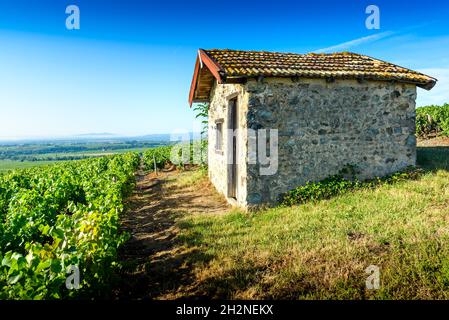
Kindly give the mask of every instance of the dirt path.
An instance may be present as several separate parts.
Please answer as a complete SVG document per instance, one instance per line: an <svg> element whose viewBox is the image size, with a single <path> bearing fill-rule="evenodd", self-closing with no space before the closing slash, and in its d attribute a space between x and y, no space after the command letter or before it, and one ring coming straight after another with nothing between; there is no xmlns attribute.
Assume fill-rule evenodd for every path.
<svg viewBox="0 0 449 320"><path fill-rule="evenodd" d="M161 172L157 174L146 174L141 168L137 175L137 186L135 192L129 200L127 213L122 220L123 229L131 234L131 238L123 247L120 253L120 259L124 266L120 274L119 285L114 294L116 298L125 299L149 299L166 298L173 294L180 285L188 286L190 281L189 275L191 271L191 258L192 252L182 247L176 237L179 231L176 223L178 219L188 214L201 214L213 212L219 214L226 212L229 208L224 199L218 195L208 181L196 171L181 172L174 170Z"/></svg>
<svg viewBox="0 0 449 320"><path fill-rule="evenodd" d="M449 145L449 137L445 137L441 136L442 137L438 137L430 139L418 139L417 144L418 147L448 147Z"/></svg>

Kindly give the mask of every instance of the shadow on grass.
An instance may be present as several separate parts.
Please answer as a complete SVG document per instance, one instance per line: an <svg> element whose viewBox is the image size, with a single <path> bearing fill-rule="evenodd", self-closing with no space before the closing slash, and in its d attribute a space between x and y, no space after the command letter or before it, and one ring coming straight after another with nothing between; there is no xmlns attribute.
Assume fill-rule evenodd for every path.
<svg viewBox="0 0 449 320"><path fill-rule="evenodd" d="M439 170L449 171L449 147L437 146L433 147L417 147L417 165L421 167L426 171L435 172Z"/></svg>
<svg viewBox="0 0 449 320"><path fill-rule="evenodd" d="M126 216L122 220L122 229L132 235L120 250L119 255L121 267L115 276L115 282L112 297L118 299L155 299L173 296L180 287L192 287L195 280L193 273L194 265L198 263L207 263L213 257L190 246L185 246L185 241L178 236L179 231L178 220L188 211L203 212L207 209L206 204L198 200L202 197L201 193L189 191L189 186L177 186L166 183L170 180L144 177L140 176L135 193L129 202ZM196 238L201 241L199 233Z"/></svg>

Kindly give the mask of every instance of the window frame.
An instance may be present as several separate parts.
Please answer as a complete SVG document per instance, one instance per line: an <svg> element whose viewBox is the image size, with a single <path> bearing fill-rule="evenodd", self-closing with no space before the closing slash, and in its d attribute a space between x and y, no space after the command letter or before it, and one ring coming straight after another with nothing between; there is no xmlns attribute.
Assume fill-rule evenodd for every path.
<svg viewBox="0 0 449 320"><path fill-rule="evenodd" d="M223 129L224 125L224 119L217 119L215 122L216 133L215 136L215 144L214 149L215 147L215 152L219 154L224 154L224 149L223 151L224 143Z"/></svg>

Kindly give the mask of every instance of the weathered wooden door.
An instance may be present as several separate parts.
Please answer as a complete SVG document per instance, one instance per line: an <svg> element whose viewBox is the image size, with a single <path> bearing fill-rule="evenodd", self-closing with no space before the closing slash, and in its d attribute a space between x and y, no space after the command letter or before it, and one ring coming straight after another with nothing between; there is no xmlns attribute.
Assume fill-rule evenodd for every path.
<svg viewBox="0 0 449 320"><path fill-rule="evenodd" d="M229 141L229 152L232 152L232 162L228 166L229 170L228 179L228 196L231 198L237 198L237 187L238 171L237 158L238 154L237 150L238 136L237 137L238 131L235 130L238 128L238 113L237 98L230 100L229 107L229 129L233 131L232 139L228 139Z"/></svg>

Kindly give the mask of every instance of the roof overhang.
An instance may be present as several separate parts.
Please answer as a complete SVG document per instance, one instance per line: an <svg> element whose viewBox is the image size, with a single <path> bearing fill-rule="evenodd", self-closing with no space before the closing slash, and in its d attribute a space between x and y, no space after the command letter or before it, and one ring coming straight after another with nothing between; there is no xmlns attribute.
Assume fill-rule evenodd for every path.
<svg viewBox="0 0 449 320"><path fill-rule="evenodd" d="M430 81L425 84L415 84L419 87L429 91L434 88L437 83L438 80L434 78L433 81Z"/></svg>
<svg viewBox="0 0 449 320"><path fill-rule="evenodd" d="M199 48L189 94L189 105L198 102L209 102L211 92L215 83L244 83L248 78L279 77L289 77L293 79L306 78L322 78L327 80L346 79L355 79L365 81L384 81L411 84L429 91L437 84L437 79L406 68L401 67L394 64L370 57L346 52L323 55L311 54L304 55L284 53L229 50L206 50ZM340 63L341 71L330 70L323 67L330 63ZM355 71L347 66L348 63L363 67L368 70ZM291 68L292 61L298 64L295 68ZM383 69L392 69L386 71Z"/></svg>
<svg viewBox="0 0 449 320"><path fill-rule="evenodd" d="M189 96L189 102L190 106L195 102L205 102L209 101L209 95L212 88L215 80L219 83L223 83L225 79L225 73L222 67L215 61L210 57L207 54L203 49L199 49L196 61L195 66L194 72L191 84Z"/></svg>

